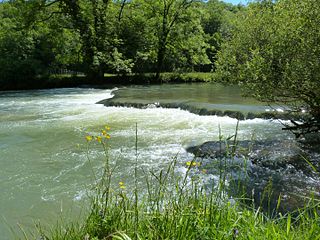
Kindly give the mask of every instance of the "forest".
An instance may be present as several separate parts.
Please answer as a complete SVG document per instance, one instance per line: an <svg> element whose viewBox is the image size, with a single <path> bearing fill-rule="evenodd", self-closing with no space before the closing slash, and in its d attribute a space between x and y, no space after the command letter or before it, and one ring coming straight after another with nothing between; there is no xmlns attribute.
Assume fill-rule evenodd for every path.
<svg viewBox="0 0 320 240"><path fill-rule="evenodd" d="M17 0L0 3L0 12L1 26L0 42L1 84L12 84L22 81L36 81L42 77L64 70L81 73L92 79L98 79L103 77L105 73L125 74L138 73L154 73L158 76L162 72L183 72L200 71L209 72L214 70L215 61L223 39L230 35L231 22L234 17L243 7L224 3L216 0L212 1L179 0L159 1L144 0L130 1L126 0L116 1L95 0L91 1L66 1L60 0L50 1L36 0L26 1Z"/></svg>
<svg viewBox="0 0 320 240"><path fill-rule="evenodd" d="M320 7L317 0L281 0L277 1L265 0L254 1L245 6L228 4L218 0L201 1L197 0L113 0L70 1L66 0L13 0L0 2L0 89L22 89L47 87L48 78L54 82L56 76L74 75L84 75L89 83L104 79L107 73L119 76L150 76L154 80L159 80L161 73L207 72L211 74L210 80L242 85L246 95L268 103L280 103L290 106L293 113L307 112L308 116L303 125L294 121L290 130L303 129L303 132L319 132L320 106L320 57L320 27Z"/></svg>

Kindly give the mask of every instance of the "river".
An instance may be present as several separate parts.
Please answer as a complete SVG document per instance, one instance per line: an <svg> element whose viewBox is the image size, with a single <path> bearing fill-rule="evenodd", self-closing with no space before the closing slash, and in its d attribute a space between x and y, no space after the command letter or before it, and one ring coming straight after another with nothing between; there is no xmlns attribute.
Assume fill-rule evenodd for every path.
<svg viewBox="0 0 320 240"><path fill-rule="evenodd" d="M115 89L103 89L74 88L70 89L62 89L0 92L0 188L1 192L0 203L0 227L1 239L12 239L14 234L21 235L20 227L28 233L34 230L34 223L39 222L46 228L62 218L66 221L77 218L82 213L87 200L87 191L93 181L90 167L88 163L86 151L87 144L85 138L86 134L98 134L105 125L110 126L110 143L111 149L110 153L112 161L118 165L115 175L115 182L122 181L129 184L132 178L135 152L135 125L138 124L138 165L146 170L162 168L178 154L178 162L182 169L185 162L193 158L192 154L186 152L185 148L211 140L217 140L220 126L225 136L232 135L238 120L227 117L209 116L201 116L179 109L152 108L141 109L121 107L107 107L95 103L101 100L111 98ZM260 140L271 139L286 139L294 137L280 130L283 126L277 121L255 119L240 121L239 139L250 139L254 133L255 138ZM210 102L214 104L229 104L232 99L248 108L238 91L216 91L214 99L209 93L208 88L201 85L179 85L189 89L189 93L194 90L192 98L201 102ZM96 172L103 165L103 150L96 144L91 143L89 153ZM174 98L174 88L181 89L178 85L165 85L161 87L150 86L153 92L160 89L163 98L170 96ZM134 92L138 87L131 87ZM221 100L215 103L215 99Z"/></svg>

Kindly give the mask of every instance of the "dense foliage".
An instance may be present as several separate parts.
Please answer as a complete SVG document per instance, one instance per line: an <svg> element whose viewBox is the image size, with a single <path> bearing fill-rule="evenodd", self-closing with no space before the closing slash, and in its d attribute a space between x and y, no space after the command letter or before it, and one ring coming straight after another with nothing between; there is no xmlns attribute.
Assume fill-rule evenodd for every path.
<svg viewBox="0 0 320 240"><path fill-rule="evenodd" d="M164 71L187 71L202 70L211 71L215 58L216 53L220 46L222 20L228 14L236 12L237 7L214 0L207 1L185 0L137 0L133 1L121 0L114 1L108 0L78 0L74 1L60 0L13 0L0 3L0 61L1 65L0 74L1 83L17 86L31 84L31 82L25 84L26 79L34 81L51 73L70 72L82 72L91 79L98 79L103 77L105 73L115 73L120 74L153 72L158 74Z"/></svg>
<svg viewBox="0 0 320 240"><path fill-rule="evenodd" d="M318 0L280 0L275 2L270 0L263 0L249 5L237 18L232 29L232 37L223 44L223 48L219 55L218 66L218 72L225 81L238 83L242 84L247 94L265 102L285 104L291 107L292 111L309 113L303 124L293 122L294 126L288 129L297 130L296 134L320 131L320 125L320 36L320 6Z"/></svg>

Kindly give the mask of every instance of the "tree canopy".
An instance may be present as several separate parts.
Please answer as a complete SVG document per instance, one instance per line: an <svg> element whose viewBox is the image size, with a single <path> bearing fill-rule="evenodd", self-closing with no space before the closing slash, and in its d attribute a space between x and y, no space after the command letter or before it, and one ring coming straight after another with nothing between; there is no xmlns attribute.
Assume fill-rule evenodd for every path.
<svg viewBox="0 0 320 240"><path fill-rule="evenodd" d="M280 0L275 2L270 0L263 0L250 4L235 20L232 29L230 38L224 42L217 63L217 72L224 81L241 84L246 94L266 102L284 104L290 107L292 111L308 113L308 119L300 123L292 121L293 125L287 129L296 130L296 133L318 132L320 128L320 35L320 6L317 0Z"/></svg>
<svg viewBox="0 0 320 240"><path fill-rule="evenodd" d="M27 79L33 81L61 69L83 72L89 79L98 79L103 77L105 73L115 73L124 74L134 72L148 72L159 73L165 71L192 71L205 68L211 72L216 51L219 47L219 40L221 21L226 12L232 12L232 5L222 3L216 0L205 1L191 0L112 0L34 0L30 1L22 0L0 2L0 81L5 84L22 83ZM216 12L215 6L221 10Z"/></svg>

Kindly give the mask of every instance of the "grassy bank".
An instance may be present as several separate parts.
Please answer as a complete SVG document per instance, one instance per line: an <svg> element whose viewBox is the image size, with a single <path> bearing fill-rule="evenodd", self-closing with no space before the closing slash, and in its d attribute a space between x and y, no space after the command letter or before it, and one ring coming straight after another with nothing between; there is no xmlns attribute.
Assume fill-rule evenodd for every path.
<svg viewBox="0 0 320 240"><path fill-rule="evenodd" d="M103 79L95 80L89 79L82 75L60 74L53 74L47 77L40 78L36 79L30 79L23 82L10 82L1 84L0 90L10 90L33 89L60 88L67 87L77 87L86 85L93 86L116 85L143 84L150 84L173 83L181 83L204 82L208 82L214 80L214 73L191 72L193 73L162 73L159 79L155 79L155 74L150 73L140 74L117 75L115 74L105 74Z"/></svg>
<svg viewBox="0 0 320 240"><path fill-rule="evenodd" d="M105 74L103 79L97 80L88 79L84 76L60 75L52 75L48 81L48 85L62 86L66 86L74 84L79 85L106 85L111 84L115 85L118 84L122 85L137 84L150 84L173 83L183 83L202 82L206 82L213 81L215 75L212 73L193 72L191 73L162 73L159 79L155 79L155 74L150 73L138 74L119 75L113 74Z"/></svg>
<svg viewBox="0 0 320 240"><path fill-rule="evenodd" d="M81 224L61 225L48 232L39 231L42 239L52 239L56 240L65 239L94 240L105 239L238 239L320 239L320 224L319 209L320 203L313 200L307 201L305 207L296 212L283 214L279 213L274 217L270 217L263 213L253 200L246 198L246 202L252 202L248 205L242 205L243 199L230 199L226 193L225 177L223 171L217 181L209 187L204 185L202 179L206 172L201 166L200 162L187 162L182 166L175 159L164 169L160 170L156 173L146 171L144 187L137 183L137 168L138 154L134 157L136 162L134 174L131 184L124 182L115 183L112 178L114 166L110 164L108 152L110 136L107 128L97 136L85 136L89 146L93 142L102 146L105 153L105 166L100 174L101 179L95 183L95 192L92 198L90 210L86 219ZM177 174L177 169L183 167L186 171L182 174ZM98 174L93 172L95 180ZM138 151L136 141L136 151Z"/></svg>

